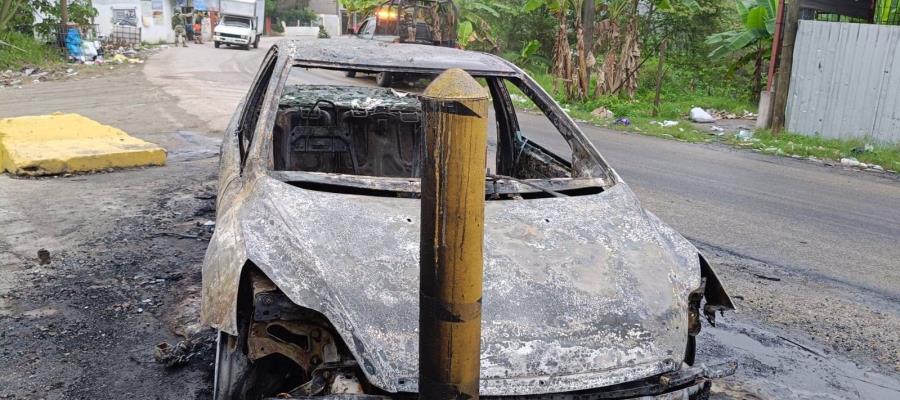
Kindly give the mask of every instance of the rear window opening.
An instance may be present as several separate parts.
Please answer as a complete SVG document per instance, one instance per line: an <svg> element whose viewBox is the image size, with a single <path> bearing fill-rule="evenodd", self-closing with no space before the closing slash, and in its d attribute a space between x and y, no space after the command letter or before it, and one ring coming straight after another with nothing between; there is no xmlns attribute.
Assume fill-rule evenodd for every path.
<svg viewBox="0 0 900 400"><path fill-rule="evenodd" d="M430 82L433 76L393 73L393 87L378 87L372 78L360 72L346 74L342 71L316 70L294 67L281 95L272 135L272 151L274 176L297 187L311 190L385 197L418 197L418 183L423 169L424 149L424 118L419 94ZM515 200L586 195L602 192L602 179L582 178L572 179L571 150L557 131L543 128L541 141L524 138L502 77L481 77L480 81L491 94L488 142L485 149L487 156L485 168L487 199L492 200ZM316 84L324 75L333 83L335 74L341 78L340 84ZM561 156L546 147L557 148ZM547 132L557 137L547 138Z"/></svg>

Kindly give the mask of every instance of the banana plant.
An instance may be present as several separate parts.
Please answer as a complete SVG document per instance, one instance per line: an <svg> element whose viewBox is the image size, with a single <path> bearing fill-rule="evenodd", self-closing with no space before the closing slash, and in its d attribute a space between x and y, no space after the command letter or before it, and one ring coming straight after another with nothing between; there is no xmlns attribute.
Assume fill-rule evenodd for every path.
<svg viewBox="0 0 900 400"><path fill-rule="evenodd" d="M706 43L715 47L709 54L709 59L718 60L730 55L743 54L745 49L766 45L771 46L771 40L775 31L776 0L736 0L736 4L742 23L741 27L735 30L714 34L707 37Z"/></svg>
<svg viewBox="0 0 900 400"><path fill-rule="evenodd" d="M711 35L707 37L706 43L714 47L708 57L713 60L719 60L729 56L736 58L731 67L731 73L752 62L754 63L753 82L751 93L754 98L762 89L762 81L763 63L767 55L771 53L773 38L776 29L775 23L777 8L776 0L765 0L747 1L736 0L736 4L742 23L739 29Z"/></svg>
<svg viewBox="0 0 900 400"><path fill-rule="evenodd" d="M455 3L459 9L458 40L460 46L465 47L477 43L487 50L493 52L499 51L499 45L489 23L489 19L494 18L494 19L501 18L506 13L516 12L515 8L503 2L480 0L457 0Z"/></svg>
<svg viewBox="0 0 900 400"><path fill-rule="evenodd" d="M892 18L897 18L897 15L900 10L900 1L896 0L879 0L875 10L875 22L881 24L888 24Z"/></svg>

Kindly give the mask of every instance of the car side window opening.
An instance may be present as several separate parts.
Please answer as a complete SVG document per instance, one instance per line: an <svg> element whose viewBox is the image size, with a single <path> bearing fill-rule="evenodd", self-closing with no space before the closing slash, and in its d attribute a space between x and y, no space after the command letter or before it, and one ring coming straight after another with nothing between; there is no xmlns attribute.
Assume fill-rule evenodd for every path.
<svg viewBox="0 0 900 400"><path fill-rule="evenodd" d="M530 98L517 89L511 94L509 88L515 88L516 83L504 78L493 78L490 85L497 120L498 144L496 165L500 174L525 179L568 178L572 176L571 165L572 148L561 134L558 128L541 112L541 108Z"/></svg>
<svg viewBox="0 0 900 400"><path fill-rule="evenodd" d="M277 59L277 53L271 52L263 62L264 66L258 74L248 94L236 133L238 137L242 165L246 160L248 151L253 140L253 135L256 128L265 95L269 85L275 66Z"/></svg>

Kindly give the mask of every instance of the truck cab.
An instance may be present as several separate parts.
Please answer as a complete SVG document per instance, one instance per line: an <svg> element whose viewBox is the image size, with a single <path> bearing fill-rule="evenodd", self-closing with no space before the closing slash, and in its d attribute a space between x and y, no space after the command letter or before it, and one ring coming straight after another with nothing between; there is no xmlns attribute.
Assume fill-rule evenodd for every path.
<svg viewBox="0 0 900 400"><path fill-rule="evenodd" d="M214 45L217 49L223 44L229 46L239 46L248 51L251 45L255 48L258 48L259 40L256 11L256 1L238 0L221 0L221 18L214 29Z"/></svg>
<svg viewBox="0 0 900 400"><path fill-rule="evenodd" d="M373 14L368 16L359 26L354 36L360 39L397 43L420 44L447 47L457 47L457 33L458 9L451 0L387 0L376 8ZM394 82L404 79L403 75L386 72L376 73L376 83L382 87L390 87ZM347 72L347 77L354 77L356 72Z"/></svg>

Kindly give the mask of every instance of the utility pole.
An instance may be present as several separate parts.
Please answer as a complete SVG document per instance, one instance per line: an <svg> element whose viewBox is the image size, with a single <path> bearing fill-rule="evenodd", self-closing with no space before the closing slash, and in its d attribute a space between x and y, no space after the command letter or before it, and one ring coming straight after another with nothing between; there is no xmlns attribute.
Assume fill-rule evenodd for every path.
<svg viewBox="0 0 900 400"><path fill-rule="evenodd" d="M419 400L479 399L481 304L483 281L483 244L488 103L488 94L478 82L461 69L451 69L444 72L429 85L422 97L425 125L425 153L421 192L419 363Z"/></svg>
<svg viewBox="0 0 900 400"><path fill-rule="evenodd" d="M781 56L777 76L777 81L772 109L772 130L774 134L778 134L785 128L785 115L788 98L792 67L794 48L797 33L801 4L801 0L791 0L787 5L785 16L782 48L781 49Z"/></svg>

